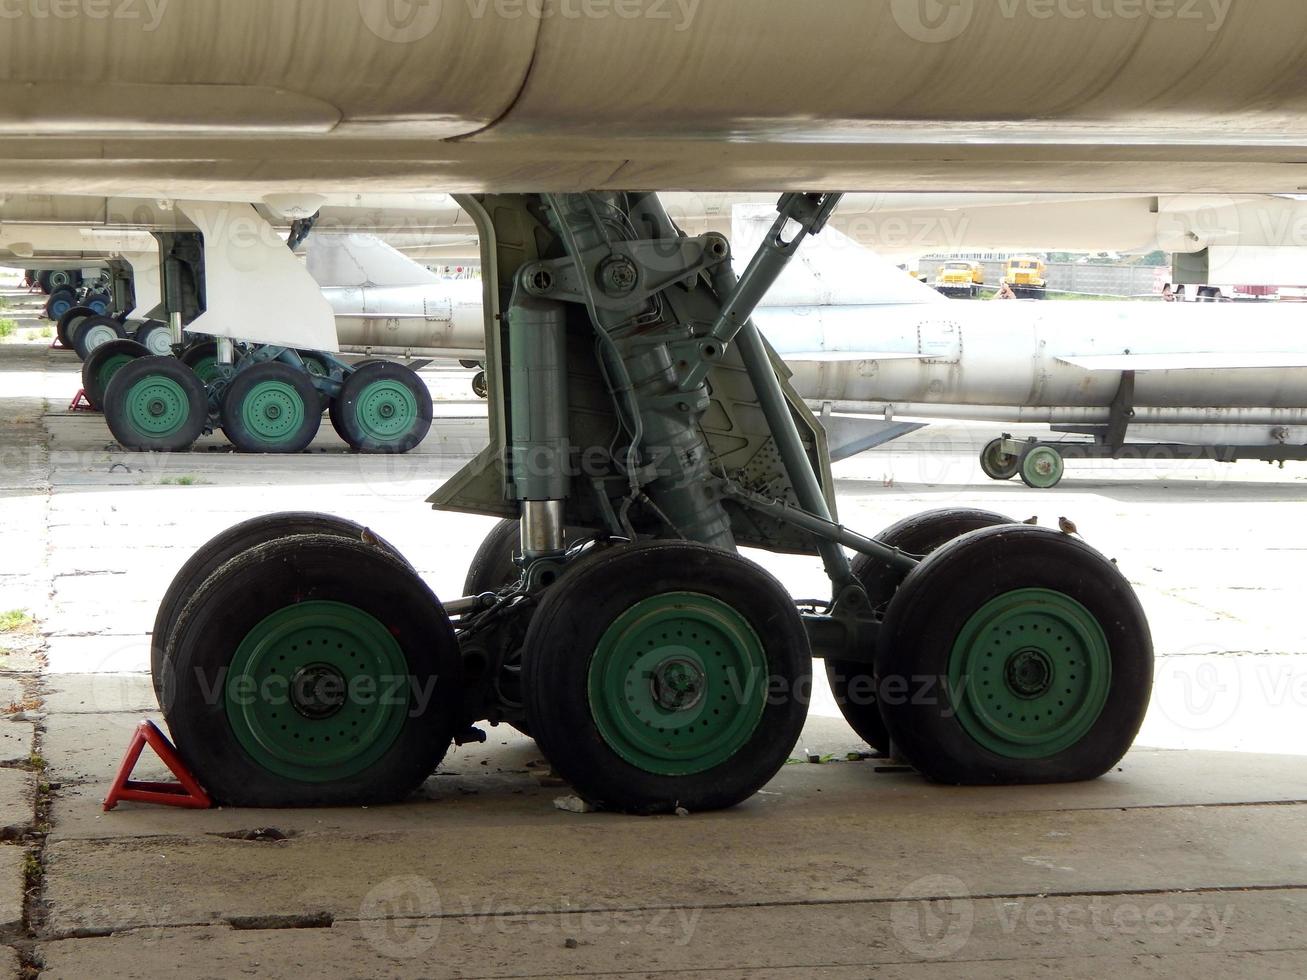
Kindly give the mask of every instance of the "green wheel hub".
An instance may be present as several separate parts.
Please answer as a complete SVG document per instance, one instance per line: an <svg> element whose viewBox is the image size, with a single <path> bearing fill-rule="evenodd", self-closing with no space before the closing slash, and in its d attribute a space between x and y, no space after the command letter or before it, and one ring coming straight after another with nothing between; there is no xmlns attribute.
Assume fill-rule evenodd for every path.
<svg viewBox="0 0 1307 980"><path fill-rule="evenodd" d="M1038 447L1029 452L1021 464L1023 474L1030 485L1037 489L1049 489L1057 485L1065 474L1065 464L1059 452L1047 447Z"/></svg>
<svg viewBox="0 0 1307 980"><path fill-rule="evenodd" d="M407 386L394 380L381 380L368 385L360 392L353 407L358 424L365 435L379 443L392 443L399 442L412 431L419 421L419 409L417 399Z"/></svg>
<svg viewBox="0 0 1307 980"><path fill-rule="evenodd" d="M293 438L306 422L306 409L301 397L294 387L281 381L264 381L253 386L246 394L241 406L241 418L248 431L266 445L275 446Z"/></svg>
<svg viewBox="0 0 1307 980"><path fill-rule="evenodd" d="M191 365L192 370L206 387L210 387L221 379L221 367L216 355L210 355L199 359Z"/></svg>
<svg viewBox="0 0 1307 980"><path fill-rule="evenodd" d="M287 607L272 614L248 633L236 651L225 686L226 713L235 737L255 761L272 773L295 781L317 783L348 779L376 764L397 739L409 714L411 689L406 659L397 641L380 621L354 606L317 600Z"/></svg>
<svg viewBox="0 0 1307 980"><path fill-rule="evenodd" d="M101 392L106 391L111 380L123 367L133 362L137 358L124 354L116 354L104 361L99 367L97 374L97 380Z"/></svg>
<svg viewBox="0 0 1307 980"><path fill-rule="evenodd" d="M126 401L126 417L133 429L146 437L162 437L171 435L181 430L189 422L190 410L189 397L182 385L170 378L160 375L144 377L128 391Z"/></svg>
<svg viewBox="0 0 1307 980"><path fill-rule="evenodd" d="M768 661L761 641L743 616L724 602L696 593L674 593L646 599L619 617L601 638L590 665L588 691L591 714L604 741L625 761L647 772L667 776L683 776L706 772L730 760L749 743L761 720L768 696Z"/></svg>
<svg viewBox="0 0 1307 980"><path fill-rule="evenodd" d="M977 743L998 755L1015 759L1042 759L1067 750L1089 734L1107 704L1112 678L1111 650L1105 634L1097 619L1080 603L1063 593L1038 588L1010 592L987 603L967 622L954 645L949 662L949 682L962 726Z"/></svg>

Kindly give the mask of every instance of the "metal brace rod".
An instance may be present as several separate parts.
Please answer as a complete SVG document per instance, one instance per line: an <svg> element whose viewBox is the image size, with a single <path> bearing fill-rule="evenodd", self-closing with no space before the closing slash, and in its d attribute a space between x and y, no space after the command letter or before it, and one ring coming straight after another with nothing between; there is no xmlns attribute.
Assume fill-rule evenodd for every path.
<svg viewBox="0 0 1307 980"><path fill-rule="evenodd" d="M724 344L730 343L748 322L753 313L809 235L819 234L842 199L843 194L785 194L778 204L779 216L756 254L728 297L724 295L722 309L709 334L712 339ZM785 235L792 225L799 227L793 238L787 241Z"/></svg>
<svg viewBox="0 0 1307 980"><path fill-rule="evenodd" d="M921 559L896 548L856 533L833 521L752 492L731 481L722 481L720 485L723 495L779 521L799 528L837 546L846 546L862 554L881 559L895 568L910 571L920 565Z"/></svg>

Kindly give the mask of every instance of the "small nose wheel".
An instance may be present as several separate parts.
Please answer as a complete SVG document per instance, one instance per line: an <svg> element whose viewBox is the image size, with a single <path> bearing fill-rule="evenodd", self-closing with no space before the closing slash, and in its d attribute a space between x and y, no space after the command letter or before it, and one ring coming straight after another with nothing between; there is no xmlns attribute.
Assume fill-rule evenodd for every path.
<svg viewBox="0 0 1307 980"><path fill-rule="evenodd" d="M1023 452L1019 464L1021 480L1031 489L1051 489L1060 484L1065 473L1065 462L1059 451L1049 445L1033 444Z"/></svg>

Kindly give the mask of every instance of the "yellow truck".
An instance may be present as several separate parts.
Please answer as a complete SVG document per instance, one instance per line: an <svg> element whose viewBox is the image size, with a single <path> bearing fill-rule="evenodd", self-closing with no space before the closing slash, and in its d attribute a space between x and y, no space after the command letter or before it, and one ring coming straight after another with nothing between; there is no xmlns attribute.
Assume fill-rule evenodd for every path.
<svg viewBox="0 0 1307 980"><path fill-rule="evenodd" d="M1003 282L1011 288L1018 298L1027 298L1042 299L1046 297L1047 281L1047 266L1042 260L1031 257L1016 257L1009 260L1005 267Z"/></svg>
<svg viewBox="0 0 1307 980"><path fill-rule="evenodd" d="M978 298L984 285L985 274L983 266L978 262L958 261L949 261L939 267L934 286L937 291L951 298Z"/></svg>

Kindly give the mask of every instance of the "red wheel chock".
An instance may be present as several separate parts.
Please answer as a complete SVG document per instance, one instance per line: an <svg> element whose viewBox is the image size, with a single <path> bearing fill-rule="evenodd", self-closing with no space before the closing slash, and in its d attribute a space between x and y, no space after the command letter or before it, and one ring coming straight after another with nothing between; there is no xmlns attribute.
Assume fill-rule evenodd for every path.
<svg viewBox="0 0 1307 980"><path fill-rule="evenodd" d="M138 725L111 789L103 804L105 812L110 811L123 801L193 809L211 809L214 803L176 753L174 746L153 721L145 720ZM147 743L179 781L175 783L137 782L130 778Z"/></svg>
<svg viewBox="0 0 1307 980"><path fill-rule="evenodd" d="M87 412L94 411L87 397L84 389L79 391L70 404L68 412Z"/></svg>

